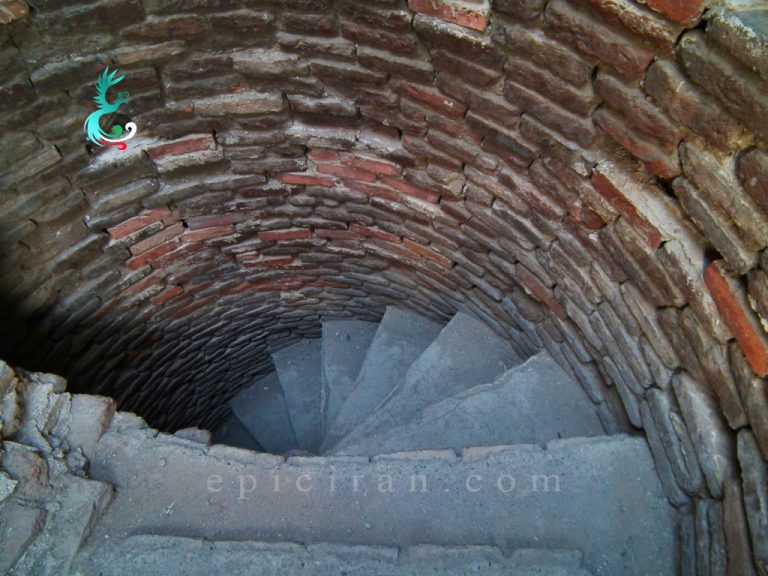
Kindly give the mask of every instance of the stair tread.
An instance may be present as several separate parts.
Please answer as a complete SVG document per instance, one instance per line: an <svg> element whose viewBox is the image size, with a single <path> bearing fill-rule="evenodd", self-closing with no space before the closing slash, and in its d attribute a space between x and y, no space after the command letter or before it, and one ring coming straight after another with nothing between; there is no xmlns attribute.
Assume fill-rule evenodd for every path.
<svg viewBox="0 0 768 576"><path fill-rule="evenodd" d="M675 530L677 514L663 495L647 443L640 437L614 436L552 441L545 447L534 445L467 449L459 459L453 452L437 451L402 453L371 458L341 457L279 457L222 446L207 447L164 435L153 436L133 427L122 433L111 430L104 434L88 457L92 477L117 485L116 497L99 526L99 537L118 538L130 534L151 532L211 539L245 539L313 543L331 541L353 544L404 546L427 543L442 545L498 545L510 548L570 548L584 551L585 566L597 576L656 574L664 576L675 574ZM380 489L382 478L392 478L392 492ZM426 491L421 491L421 474L427 479ZM510 478L517 482L513 490L504 493L509 487ZM355 476L359 478L358 490L354 489Z"/></svg>
<svg viewBox="0 0 768 576"><path fill-rule="evenodd" d="M406 422L434 403L475 386L493 381L507 370L520 364L521 360L511 346L480 321L459 311L441 331L437 337L413 363L407 371L405 377L366 420L336 445L340 448Z"/></svg>
<svg viewBox="0 0 768 576"><path fill-rule="evenodd" d="M441 329L439 324L409 311L388 306L366 355L356 382L336 418L327 432L323 446L323 450L332 446L364 420L388 394L396 383L402 381L408 368L438 335Z"/></svg>
<svg viewBox="0 0 768 576"><path fill-rule="evenodd" d="M422 576L429 573L447 576L481 575L486 576L590 576L589 572L581 566L581 553L577 551L543 550L516 550L509 556L504 556L498 548L487 546L442 547L425 545L402 549L380 546L346 545L331 543L304 545L289 542L229 541L210 542L191 538L143 534L129 537L117 544L100 545L86 551L81 560L85 572L113 576L141 574L145 576L186 576L218 574L268 575L274 574L324 576Z"/></svg>
<svg viewBox="0 0 768 576"><path fill-rule="evenodd" d="M368 350L378 327L378 323L353 320L337 320L322 322L322 353L323 417L323 430L327 430L338 414L354 386Z"/></svg>
<svg viewBox="0 0 768 576"><path fill-rule="evenodd" d="M506 372L493 383L476 386L428 407L420 414L406 423L331 452L348 455L360 455L423 449L461 449L465 447L509 444L542 443L558 438L598 436L604 434L596 409L577 382L563 371L545 350L522 364Z"/></svg>
<svg viewBox="0 0 768 576"><path fill-rule="evenodd" d="M266 450L273 453L280 453L298 447L285 396L276 372L271 372L261 378L254 384L244 389L229 402L230 409L254 439Z"/></svg>
<svg viewBox="0 0 768 576"><path fill-rule="evenodd" d="M321 417L321 339L304 339L271 354L285 398L298 447L309 452L318 453L322 440Z"/></svg>
<svg viewBox="0 0 768 576"><path fill-rule="evenodd" d="M213 432L212 437L213 443L222 444L257 451L262 451L263 449L258 443L245 426L240 421L235 414L233 414Z"/></svg>

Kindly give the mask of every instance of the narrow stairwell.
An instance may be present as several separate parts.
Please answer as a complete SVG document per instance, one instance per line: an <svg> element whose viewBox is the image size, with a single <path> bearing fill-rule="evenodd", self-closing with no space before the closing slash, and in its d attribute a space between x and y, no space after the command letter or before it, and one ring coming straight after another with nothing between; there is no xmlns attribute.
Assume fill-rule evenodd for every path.
<svg viewBox="0 0 768 576"><path fill-rule="evenodd" d="M506 342L473 317L459 312L444 327L403 309L388 308L379 324L346 320L325 322L321 338L296 341L272 354L275 368L229 401L232 417L212 434L217 444L209 445L207 434L161 434L130 413L117 412L111 399L74 395L33 383L21 388L21 403L33 407L29 430L45 430L45 443L30 432L27 441L40 446L56 462L56 446L87 464L87 481L60 465L52 491L84 514L83 520L70 519L72 512L25 519L40 533L9 574L99 574L103 576L244 574L421 576L425 574L502 576L674 576L678 565L678 514L664 496L647 442L641 437L606 433L590 396L544 350L524 360ZM62 540L49 555L41 552L68 521L78 525L77 537Z"/></svg>

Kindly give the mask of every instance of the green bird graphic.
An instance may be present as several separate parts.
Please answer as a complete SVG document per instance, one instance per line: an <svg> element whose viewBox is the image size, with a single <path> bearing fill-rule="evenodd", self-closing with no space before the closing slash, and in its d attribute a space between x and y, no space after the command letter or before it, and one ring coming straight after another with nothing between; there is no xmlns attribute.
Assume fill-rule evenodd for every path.
<svg viewBox="0 0 768 576"><path fill-rule="evenodd" d="M126 91L120 92L113 103L107 102L107 92L111 87L116 85L123 80L124 76L116 78L117 70L110 72L107 66L99 77L96 85L97 94L94 98L98 105L98 109L90 114L84 122L84 129L88 139L99 146L116 146L121 150L125 150L128 146L124 143L136 134L136 125L132 122L126 124L125 131L120 125L114 125L109 133L103 130L100 125L100 117L115 113L121 105L127 103L130 94Z"/></svg>

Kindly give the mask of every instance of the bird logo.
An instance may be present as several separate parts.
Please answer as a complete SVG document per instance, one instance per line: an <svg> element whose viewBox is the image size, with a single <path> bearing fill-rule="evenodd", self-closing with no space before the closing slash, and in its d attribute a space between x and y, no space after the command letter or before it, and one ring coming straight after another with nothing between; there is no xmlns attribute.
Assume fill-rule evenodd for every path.
<svg viewBox="0 0 768 576"><path fill-rule="evenodd" d="M116 124L111 127L110 132L104 131L100 125L100 118L116 113L121 105L127 103L130 94L126 91L120 92L114 102L107 102L107 91L122 81L124 76L116 78L117 68L110 73L107 66L99 77L96 84L97 94L94 99L98 105L98 109L90 114L84 122L84 129L88 140L99 146L114 146L121 150L126 150L127 146L126 142L136 135L137 127L135 123L129 122L123 127Z"/></svg>

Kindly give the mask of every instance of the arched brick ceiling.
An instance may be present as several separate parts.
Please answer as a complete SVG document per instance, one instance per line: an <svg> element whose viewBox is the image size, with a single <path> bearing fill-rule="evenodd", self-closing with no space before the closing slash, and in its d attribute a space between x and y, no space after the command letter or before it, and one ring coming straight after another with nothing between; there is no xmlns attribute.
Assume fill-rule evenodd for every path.
<svg viewBox="0 0 768 576"><path fill-rule="evenodd" d="M387 304L397 303L438 319L464 309L484 319L527 356L543 346L578 377L611 425L645 428L670 500L682 505L693 495L722 498L742 489L731 477L753 471L768 450L768 405L764 378L768 372L768 261L764 250L768 242L768 75L763 10L750 3L731 8L695 2L608 0L409 0L354 1L104 0L80 4L54 0L0 2L0 118L3 356L18 365L66 374L75 389L111 395L161 428L217 424L226 414L225 400L268 367L268 351L297 338L316 335L322 317L378 318ZM105 66L118 67L132 96L122 110L140 129L126 152L86 146L82 121L91 111L95 80Z"/></svg>

